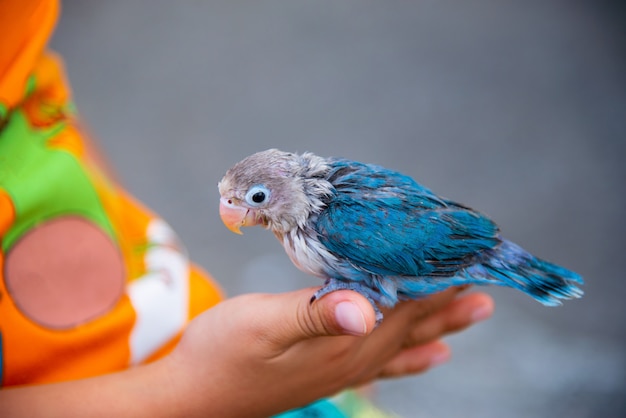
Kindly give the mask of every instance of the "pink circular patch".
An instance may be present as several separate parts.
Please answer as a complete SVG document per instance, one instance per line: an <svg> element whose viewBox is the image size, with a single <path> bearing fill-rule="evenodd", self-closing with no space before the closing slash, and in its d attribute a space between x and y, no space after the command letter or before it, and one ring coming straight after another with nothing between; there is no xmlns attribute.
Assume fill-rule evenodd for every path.
<svg viewBox="0 0 626 418"><path fill-rule="evenodd" d="M72 216L64 216L49 221L35 227L22 237L7 254L5 264L5 279L7 288L13 300L22 313L38 324L51 328L62 329L70 328L95 318L109 311L119 299L123 291L125 279L125 271L121 253L110 237L95 224L83 218Z"/></svg>

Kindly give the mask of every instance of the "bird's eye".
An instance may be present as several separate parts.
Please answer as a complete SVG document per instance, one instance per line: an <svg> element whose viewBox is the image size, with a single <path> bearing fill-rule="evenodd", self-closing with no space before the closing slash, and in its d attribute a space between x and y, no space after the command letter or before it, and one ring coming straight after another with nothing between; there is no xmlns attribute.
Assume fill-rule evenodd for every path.
<svg viewBox="0 0 626 418"><path fill-rule="evenodd" d="M258 206L268 201L270 195L270 191L266 187L262 185L257 185L250 188L246 194L245 199L248 204L252 206Z"/></svg>

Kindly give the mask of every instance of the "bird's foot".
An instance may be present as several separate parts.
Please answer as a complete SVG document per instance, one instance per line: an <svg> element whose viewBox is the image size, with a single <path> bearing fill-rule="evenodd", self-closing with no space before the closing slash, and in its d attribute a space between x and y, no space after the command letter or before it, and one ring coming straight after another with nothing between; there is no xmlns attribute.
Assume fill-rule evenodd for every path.
<svg viewBox="0 0 626 418"><path fill-rule="evenodd" d="M380 296L375 291L370 288L365 286L358 282L346 281L331 278L331 279L326 280L325 285L312 296L310 303L312 303L329 293L340 290L349 290L356 291L367 299L371 304L375 312L376 327L382 323L383 315L381 311L377 305L376 301Z"/></svg>

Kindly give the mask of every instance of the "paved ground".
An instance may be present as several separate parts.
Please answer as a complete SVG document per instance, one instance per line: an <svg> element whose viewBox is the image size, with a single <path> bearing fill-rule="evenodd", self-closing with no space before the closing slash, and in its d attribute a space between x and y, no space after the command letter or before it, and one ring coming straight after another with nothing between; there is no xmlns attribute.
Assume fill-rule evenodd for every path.
<svg viewBox="0 0 626 418"><path fill-rule="evenodd" d="M270 147L342 156L385 165L410 174L436 191L484 211L500 223L504 234L536 253L581 272L587 279L585 298L556 309L546 308L512 291L493 289L499 307L494 319L451 339L455 355L451 363L427 375L382 383L376 401L403 417L626 417L626 363L624 283L626 82L622 10L610 2L535 1L411 2L363 0L275 1L223 1L200 2L134 1L67 1L53 46L65 55L79 107L130 190L174 225L188 246L192 257L220 279L230 294L257 291L279 291L318 283L296 271L269 232L251 229L243 239L228 232L218 219L216 183L231 164L250 153Z"/></svg>

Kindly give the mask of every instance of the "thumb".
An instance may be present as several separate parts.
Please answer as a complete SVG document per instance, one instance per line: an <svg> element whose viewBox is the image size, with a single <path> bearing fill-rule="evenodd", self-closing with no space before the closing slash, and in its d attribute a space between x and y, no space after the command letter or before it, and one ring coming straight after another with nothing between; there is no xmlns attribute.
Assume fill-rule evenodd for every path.
<svg viewBox="0 0 626 418"><path fill-rule="evenodd" d="M345 335L364 336L368 334L374 329L376 321L374 309L368 300L357 292L346 290L332 292L310 303L312 288L291 292L289 299L294 304L285 307L295 311L285 317L288 319L282 328L285 333L284 338L294 343L298 341L316 337Z"/></svg>

